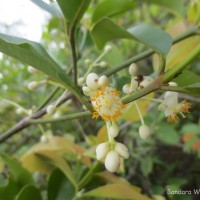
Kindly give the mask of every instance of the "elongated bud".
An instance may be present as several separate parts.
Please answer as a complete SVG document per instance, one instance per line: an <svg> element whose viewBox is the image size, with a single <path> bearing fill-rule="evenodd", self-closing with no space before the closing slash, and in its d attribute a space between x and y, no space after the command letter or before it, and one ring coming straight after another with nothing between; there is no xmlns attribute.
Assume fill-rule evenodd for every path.
<svg viewBox="0 0 200 200"><path fill-rule="evenodd" d="M36 89L38 86L38 82L34 81L32 83L31 81L28 85L28 89L32 91Z"/></svg>
<svg viewBox="0 0 200 200"><path fill-rule="evenodd" d="M115 150L122 158L127 159L129 158L129 154L128 149L124 144L116 142L115 145Z"/></svg>
<svg viewBox="0 0 200 200"><path fill-rule="evenodd" d="M120 163L120 158L119 154L115 151L114 150L109 152L108 153L105 159L105 166L108 171L112 172L112 173L117 171L119 167Z"/></svg>
<svg viewBox="0 0 200 200"><path fill-rule="evenodd" d="M96 150L96 154L97 160L101 160L105 158L107 154L110 149L110 146L108 142L104 142L106 143L102 143L97 146Z"/></svg>
<svg viewBox="0 0 200 200"><path fill-rule="evenodd" d="M107 66L107 63L104 61L103 61L99 63L100 67L102 67L103 68Z"/></svg>
<svg viewBox="0 0 200 200"><path fill-rule="evenodd" d="M138 66L134 63L132 63L129 67L129 73L131 76L135 76L137 74L138 70Z"/></svg>
<svg viewBox="0 0 200 200"><path fill-rule="evenodd" d="M110 52L112 50L112 46L110 45L106 45L104 49L105 52Z"/></svg>
<svg viewBox="0 0 200 200"><path fill-rule="evenodd" d="M117 137L119 133L119 129L117 125L112 125L109 129L109 135L113 138Z"/></svg>
<svg viewBox="0 0 200 200"><path fill-rule="evenodd" d="M140 88L145 88L146 87L153 82L153 79L149 76L145 76L144 75L143 80L140 84Z"/></svg>
<svg viewBox="0 0 200 200"><path fill-rule="evenodd" d="M144 139L148 138L148 137L150 134L150 130L148 126L147 125L144 125L140 126L139 130L139 134L142 139Z"/></svg>
<svg viewBox="0 0 200 200"><path fill-rule="evenodd" d="M86 86L83 86L82 88L83 92L86 96L90 96L92 92L90 88Z"/></svg>
<svg viewBox="0 0 200 200"><path fill-rule="evenodd" d="M31 66L28 66L28 72L32 74L35 74L39 71Z"/></svg>
<svg viewBox="0 0 200 200"><path fill-rule="evenodd" d="M98 86L108 86L109 85L109 81L107 77L108 76L103 75L102 77L101 75L98 81Z"/></svg>
<svg viewBox="0 0 200 200"><path fill-rule="evenodd" d="M98 75L94 73L90 73L90 75L89 73L86 79L86 83L88 87L94 90L98 88L98 82L99 76Z"/></svg>
<svg viewBox="0 0 200 200"><path fill-rule="evenodd" d="M52 115L56 112L56 106L54 105L50 105L48 106L47 107L47 114Z"/></svg>
<svg viewBox="0 0 200 200"><path fill-rule="evenodd" d="M40 142L43 143L47 143L49 139L48 138L46 135L42 135L40 138Z"/></svg>
<svg viewBox="0 0 200 200"><path fill-rule="evenodd" d="M131 89L130 91L131 85L129 84L125 84L122 89L125 94L127 94L131 93Z"/></svg>
<svg viewBox="0 0 200 200"><path fill-rule="evenodd" d="M85 80L83 79L85 78L81 77L78 79L78 85L83 85Z"/></svg>

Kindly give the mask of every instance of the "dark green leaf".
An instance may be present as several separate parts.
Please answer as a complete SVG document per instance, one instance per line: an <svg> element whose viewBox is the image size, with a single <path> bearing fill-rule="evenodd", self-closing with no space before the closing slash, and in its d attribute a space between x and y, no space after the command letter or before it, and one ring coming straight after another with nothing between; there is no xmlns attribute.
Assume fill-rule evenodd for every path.
<svg viewBox="0 0 200 200"><path fill-rule="evenodd" d="M153 3L168 9L175 14L178 14L180 16L184 16L185 14L186 9L184 5L185 4L185 0L173 0L175 1L169 0L143 0L149 3Z"/></svg>
<svg viewBox="0 0 200 200"><path fill-rule="evenodd" d="M165 32L160 29L154 28L144 24L137 26L132 28L128 31L118 25L112 21L108 18L104 18L97 23L92 30L91 34L97 46L97 47L101 49L108 42L117 39L129 39L137 41L142 43L150 47L156 51L157 52L163 54L167 54L171 46L172 42L172 38Z"/></svg>
<svg viewBox="0 0 200 200"><path fill-rule="evenodd" d="M89 5L91 1L92 0L61 0L57 0L58 3L67 21L74 24L79 22Z"/></svg>
<svg viewBox="0 0 200 200"><path fill-rule="evenodd" d="M131 0L121 1L123 0L106 0L97 5L97 6L94 11L92 18L92 21L95 22L99 21L101 18L106 17L110 17L112 16L126 11L135 8L135 1Z"/></svg>
<svg viewBox="0 0 200 200"><path fill-rule="evenodd" d="M144 157L141 161L140 166L141 170L144 175L144 176L148 176L148 174L152 171L153 165L152 159L149 155L148 157Z"/></svg>
<svg viewBox="0 0 200 200"><path fill-rule="evenodd" d="M17 200L42 200L42 199L39 189L37 188L33 185L26 185L26 186L22 188L22 189L19 193L16 199Z"/></svg>
<svg viewBox="0 0 200 200"><path fill-rule="evenodd" d="M59 17L61 16L61 12L59 12L59 10L51 4L48 4L46 3L42 0L30 0L39 7L51 14L51 15Z"/></svg>
<svg viewBox="0 0 200 200"><path fill-rule="evenodd" d="M30 173L24 168L22 166L16 159L12 158L9 157L4 154L0 154L0 155L2 158L2 159L8 167L10 171L10 172L14 178L14 179L21 187L27 184L33 184L34 182L32 177Z"/></svg>
<svg viewBox="0 0 200 200"><path fill-rule="evenodd" d="M73 198L75 194L75 189L74 187L61 171L58 169L57 169L53 171L49 178L48 185L48 200L69 200L73 199Z"/></svg>
<svg viewBox="0 0 200 200"><path fill-rule="evenodd" d="M8 181L8 184L4 186L0 187L0 200L14 200L15 197L18 192L19 192L20 188L14 180L10 178Z"/></svg>

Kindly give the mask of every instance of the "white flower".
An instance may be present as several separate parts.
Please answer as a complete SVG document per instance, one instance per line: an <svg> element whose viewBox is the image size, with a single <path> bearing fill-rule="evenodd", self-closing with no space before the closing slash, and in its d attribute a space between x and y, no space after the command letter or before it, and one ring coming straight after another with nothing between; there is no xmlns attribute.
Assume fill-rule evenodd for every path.
<svg viewBox="0 0 200 200"><path fill-rule="evenodd" d="M150 134L150 130L148 126L147 125L143 125L141 126L140 126L139 130L139 134L142 139L144 139L148 138Z"/></svg>
<svg viewBox="0 0 200 200"><path fill-rule="evenodd" d="M120 158L119 154L115 151L114 150L107 153L109 154L106 155L105 162L105 166L108 171L112 172L112 173L117 171L119 167L120 163Z"/></svg>
<svg viewBox="0 0 200 200"><path fill-rule="evenodd" d="M82 87L82 88L84 95L89 96L91 96L92 92L92 91L89 87L85 86Z"/></svg>
<svg viewBox="0 0 200 200"><path fill-rule="evenodd" d="M124 144L116 142L115 145L115 150L120 156L121 157L125 159L128 159L129 158L129 154L128 149Z"/></svg>
<svg viewBox="0 0 200 200"><path fill-rule="evenodd" d="M98 88L98 82L99 76L98 75L94 73L90 73L90 75L89 73L86 79L86 84L90 89L95 90Z"/></svg>
<svg viewBox="0 0 200 200"><path fill-rule="evenodd" d="M104 142L106 143L102 143L97 146L96 150L96 154L97 160L101 160L105 158L107 154L110 149L110 145L109 142Z"/></svg>

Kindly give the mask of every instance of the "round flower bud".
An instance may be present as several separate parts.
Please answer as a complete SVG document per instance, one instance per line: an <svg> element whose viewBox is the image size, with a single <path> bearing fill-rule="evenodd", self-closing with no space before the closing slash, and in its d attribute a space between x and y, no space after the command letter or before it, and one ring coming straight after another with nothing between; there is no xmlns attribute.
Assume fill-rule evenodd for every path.
<svg viewBox="0 0 200 200"><path fill-rule="evenodd" d="M148 137L150 134L150 130L148 126L147 125L144 125L140 126L139 130L139 134L142 139L144 139L148 138Z"/></svg>
<svg viewBox="0 0 200 200"><path fill-rule="evenodd" d="M85 62L86 66L87 65L91 64L91 60L90 59L86 59Z"/></svg>
<svg viewBox="0 0 200 200"><path fill-rule="evenodd" d="M174 87L179 86L176 84L178 83L172 82L167 83L170 85L168 86L176 86Z"/></svg>
<svg viewBox="0 0 200 200"><path fill-rule="evenodd" d="M92 92L90 88L86 86L83 86L82 88L84 95L89 96L90 96Z"/></svg>
<svg viewBox="0 0 200 200"><path fill-rule="evenodd" d="M89 88L94 90L98 88L98 82L99 76L95 73L92 73L88 74L88 75L86 79L86 83Z"/></svg>
<svg viewBox="0 0 200 200"><path fill-rule="evenodd" d="M109 135L113 138L117 137L119 133L119 129L117 125L114 125L110 127L109 130Z"/></svg>
<svg viewBox="0 0 200 200"><path fill-rule="evenodd" d="M32 91L36 89L38 86L38 82L34 81L32 83L31 81L28 85L28 89Z"/></svg>
<svg viewBox="0 0 200 200"><path fill-rule="evenodd" d="M108 152L108 153L105 159L105 166L108 171L112 172L116 172L118 170L120 163L120 158L119 154L115 151L112 151Z"/></svg>
<svg viewBox="0 0 200 200"><path fill-rule="evenodd" d="M54 105L51 105L47 106L47 111L46 109L47 113L47 114L52 115L56 112L56 106Z"/></svg>
<svg viewBox="0 0 200 200"><path fill-rule="evenodd" d="M100 62L100 67L102 67L102 68L107 66L107 63L105 61L101 61L103 62Z"/></svg>
<svg viewBox="0 0 200 200"><path fill-rule="evenodd" d="M120 156L121 157L125 159L128 159L129 158L129 154L128 149L124 144L116 142L115 146L115 150Z"/></svg>
<svg viewBox="0 0 200 200"><path fill-rule="evenodd" d="M110 52L112 50L112 46L110 45L106 45L104 49L105 52Z"/></svg>
<svg viewBox="0 0 200 200"><path fill-rule="evenodd" d="M153 82L153 79L149 76L145 76L144 75L143 80L140 84L140 88L145 88L146 87Z"/></svg>
<svg viewBox="0 0 200 200"><path fill-rule="evenodd" d="M31 66L28 66L28 72L32 74L35 74L39 71Z"/></svg>
<svg viewBox="0 0 200 200"><path fill-rule="evenodd" d="M104 75L100 77L98 81L98 86L108 86L109 85L109 81L107 77L107 76Z"/></svg>
<svg viewBox="0 0 200 200"><path fill-rule="evenodd" d="M125 84L122 89L125 94L127 94L131 93L130 88L130 84Z"/></svg>
<svg viewBox="0 0 200 200"><path fill-rule="evenodd" d="M134 63L132 63L129 67L129 73L131 76L135 76L137 73L138 72L138 68L136 64Z"/></svg>
<svg viewBox="0 0 200 200"><path fill-rule="evenodd" d="M16 113L19 114L19 115L24 113L24 110L23 109L19 107L19 108L16 109Z"/></svg>
<svg viewBox="0 0 200 200"><path fill-rule="evenodd" d="M110 148L110 146L108 142L104 142L106 143L102 143L97 146L96 150L96 154L97 160L101 160L105 158Z"/></svg>
<svg viewBox="0 0 200 200"><path fill-rule="evenodd" d="M43 143L47 143L49 139L48 138L46 135L42 135L40 138L40 142Z"/></svg>
<svg viewBox="0 0 200 200"><path fill-rule="evenodd" d="M78 85L83 85L84 81L85 81L84 78L85 77L80 77L78 80Z"/></svg>

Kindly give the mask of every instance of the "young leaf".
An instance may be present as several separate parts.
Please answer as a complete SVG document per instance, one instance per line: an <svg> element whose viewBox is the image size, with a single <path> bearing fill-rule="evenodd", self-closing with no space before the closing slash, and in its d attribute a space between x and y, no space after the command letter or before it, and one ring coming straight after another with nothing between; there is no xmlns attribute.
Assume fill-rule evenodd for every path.
<svg viewBox="0 0 200 200"><path fill-rule="evenodd" d="M92 17L92 21L95 22L99 21L101 18L106 17L110 17L117 14L133 9L136 6L135 1L131 0L126 1L116 0L105 0L97 5L95 9Z"/></svg>
<svg viewBox="0 0 200 200"><path fill-rule="evenodd" d="M34 182L32 177L30 173L24 168L22 166L16 159L11 158L6 155L1 153L0 155L5 163L8 167L11 173L14 178L14 179L19 185L21 187L27 184L33 184Z"/></svg>
<svg viewBox="0 0 200 200"><path fill-rule="evenodd" d="M59 169L55 169L52 173L49 178L48 185L48 200L61 200L66 199L64 200L69 200L73 199L73 198L75 194L75 189L74 187Z"/></svg>
<svg viewBox="0 0 200 200"><path fill-rule="evenodd" d="M166 55L168 52L170 48L172 43L172 39L169 34L168 34L160 29L151 27L148 25L144 25L146 24L139 25L128 30L128 31L118 25L112 21L108 18L104 18L98 22L93 28L91 33L94 40L98 48L102 49L105 44L110 41L117 39L129 39L137 41L142 43L148 46L153 49L158 53Z"/></svg>
<svg viewBox="0 0 200 200"><path fill-rule="evenodd" d="M150 200L150 198L146 196L141 194L138 190L139 189L136 189L129 184L125 183L120 183L110 184L103 186L97 188L87 192L82 196L87 197L96 197L107 198L120 199L125 200L123 199L136 200Z"/></svg>
<svg viewBox="0 0 200 200"><path fill-rule="evenodd" d="M72 24L78 23L87 9L91 1L92 0L61 0L57 0L58 3L67 21L68 22Z"/></svg>
<svg viewBox="0 0 200 200"><path fill-rule="evenodd" d="M77 183L72 171L72 170L68 164L65 159L58 155L59 154L54 151L50 150L45 150L41 151L35 154L37 155L37 156L47 162L56 167L60 169L70 181L75 187L77 187Z"/></svg>
<svg viewBox="0 0 200 200"><path fill-rule="evenodd" d="M33 185L26 185L26 186L22 188L22 189L19 193L16 199L17 200L42 200L42 199L39 189L37 188Z"/></svg>

